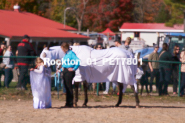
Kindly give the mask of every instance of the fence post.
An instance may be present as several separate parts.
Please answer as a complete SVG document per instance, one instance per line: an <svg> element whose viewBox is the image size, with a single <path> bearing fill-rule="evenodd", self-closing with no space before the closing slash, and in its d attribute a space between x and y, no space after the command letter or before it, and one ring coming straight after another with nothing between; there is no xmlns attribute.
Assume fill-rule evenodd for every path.
<svg viewBox="0 0 185 123"><path fill-rule="evenodd" d="M99 96L99 83L97 83L97 96Z"/></svg>
<svg viewBox="0 0 185 123"><path fill-rule="evenodd" d="M179 74L178 87L178 96L180 96L180 89L181 85L180 87L181 81L181 62L179 65Z"/></svg>

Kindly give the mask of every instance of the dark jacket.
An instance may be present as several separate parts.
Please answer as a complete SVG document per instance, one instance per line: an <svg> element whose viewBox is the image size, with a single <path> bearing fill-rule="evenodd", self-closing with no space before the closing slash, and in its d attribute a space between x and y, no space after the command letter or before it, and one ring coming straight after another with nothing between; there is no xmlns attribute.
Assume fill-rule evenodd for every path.
<svg viewBox="0 0 185 123"><path fill-rule="evenodd" d="M23 39L18 45L17 49L18 51L18 56L32 56L36 55L36 53L34 49L33 48L32 44L27 41ZM32 59L28 58L17 58L17 65L21 65L24 66L29 64Z"/></svg>
<svg viewBox="0 0 185 123"><path fill-rule="evenodd" d="M179 62L180 62L179 55L177 56L173 55L172 60L172 61ZM174 67L178 67L180 65L178 64L172 64L172 69Z"/></svg>
<svg viewBox="0 0 185 123"><path fill-rule="evenodd" d="M150 73L146 71L145 71L140 80L140 84L143 85L147 85L148 83L148 77L150 77Z"/></svg>
<svg viewBox="0 0 185 123"><path fill-rule="evenodd" d="M159 57L159 61L172 61L172 55L167 51L166 51L162 54L161 54L163 51L160 53ZM169 68L171 68L171 64L169 63L165 63L161 62L160 64L159 62L159 68L171 69Z"/></svg>

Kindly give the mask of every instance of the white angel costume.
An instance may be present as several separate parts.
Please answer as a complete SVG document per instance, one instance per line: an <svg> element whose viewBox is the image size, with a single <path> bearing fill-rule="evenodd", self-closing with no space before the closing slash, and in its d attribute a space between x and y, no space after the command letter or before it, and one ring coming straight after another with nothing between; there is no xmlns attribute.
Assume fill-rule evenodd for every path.
<svg viewBox="0 0 185 123"><path fill-rule="evenodd" d="M39 69L34 69L34 71L31 71L30 74L30 78L31 86L33 97L33 107L36 109L40 109L51 108L51 79L50 74L51 76L51 72L50 68L45 68L44 66L40 66Z"/></svg>

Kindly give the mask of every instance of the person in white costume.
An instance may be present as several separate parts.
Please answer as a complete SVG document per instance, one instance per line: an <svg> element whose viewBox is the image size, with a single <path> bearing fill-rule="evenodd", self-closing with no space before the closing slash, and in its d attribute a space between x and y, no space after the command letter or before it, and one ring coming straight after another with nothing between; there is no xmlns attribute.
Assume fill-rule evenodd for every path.
<svg viewBox="0 0 185 123"><path fill-rule="evenodd" d="M30 78L31 86L33 97L33 105L34 109L40 109L51 108L51 80L50 76L51 72L50 68L44 66L44 63L42 59L41 58L37 58L36 60L36 64L38 69L35 69L31 68L30 71Z"/></svg>

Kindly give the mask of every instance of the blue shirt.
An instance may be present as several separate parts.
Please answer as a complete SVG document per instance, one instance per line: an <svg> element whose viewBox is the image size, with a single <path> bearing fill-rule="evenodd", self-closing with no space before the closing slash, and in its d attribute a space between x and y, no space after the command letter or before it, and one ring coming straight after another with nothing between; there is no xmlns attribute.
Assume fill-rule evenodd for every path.
<svg viewBox="0 0 185 123"><path fill-rule="evenodd" d="M62 67L60 70L61 70L62 73L62 68L67 68L73 68L74 71L77 70L80 64L80 60L72 50L68 50L65 56L63 57L62 62Z"/></svg>

